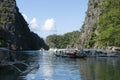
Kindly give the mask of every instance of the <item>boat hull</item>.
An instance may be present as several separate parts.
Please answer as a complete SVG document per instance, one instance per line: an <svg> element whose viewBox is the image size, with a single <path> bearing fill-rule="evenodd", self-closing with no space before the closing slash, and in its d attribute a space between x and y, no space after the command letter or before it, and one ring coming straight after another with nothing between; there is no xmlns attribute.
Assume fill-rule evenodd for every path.
<svg viewBox="0 0 120 80"><path fill-rule="evenodd" d="M88 56L85 55L78 55L74 53L67 53L68 56L72 58L84 58Z"/></svg>

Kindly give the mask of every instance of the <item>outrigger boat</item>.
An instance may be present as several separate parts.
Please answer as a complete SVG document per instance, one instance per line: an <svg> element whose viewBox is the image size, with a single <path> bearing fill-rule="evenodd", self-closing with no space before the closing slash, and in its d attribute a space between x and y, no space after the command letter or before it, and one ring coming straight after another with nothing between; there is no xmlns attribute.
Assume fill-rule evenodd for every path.
<svg viewBox="0 0 120 80"><path fill-rule="evenodd" d="M59 49L55 51L54 54L55 56L59 57L63 57L76 58L83 58L88 57L86 55L82 54L80 54L80 52L76 50L74 50L68 49L70 50L66 49Z"/></svg>
<svg viewBox="0 0 120 80"><path fill-rule="evenodd" d="M107 50L93 49L84 49L83 53L87 55L87 57L118 57L117 52L111 50Z"/></svg>
<svg viewBox="0 0 120 80"><path fill-rule="evenodd" d="M54 55L60 57L66 57L75 58L79 58L92 57L118 57L117 52L109 50L105 50L93 49L81 49L80 51L73 49L74 50L70 49L57 49L53 51Z"/></svg>
<svg viewBox="0 0 120 80"><path fill-rule="evenodd" d="M75 53L67 53L68 57L75 58L84 58L88 56L85 55L79 55Z"/></svg>

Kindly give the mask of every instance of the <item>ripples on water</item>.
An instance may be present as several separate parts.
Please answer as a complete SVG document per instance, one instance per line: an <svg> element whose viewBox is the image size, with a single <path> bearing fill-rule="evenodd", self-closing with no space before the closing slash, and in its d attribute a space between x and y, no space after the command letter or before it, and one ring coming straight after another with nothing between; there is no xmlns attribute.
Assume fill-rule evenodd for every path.
<svg viewBox="0 0 120 80"><path fill-rule="evenodd" d="M21 60L30 65L33 65L40 64L40 68L38 70L32 71L32 72L25 76L14 77L16 76L14 74L13 76L11 72L11 75L4 75L0 76L0 80L33 80L120 80L120 59L116 58L92 58L80 59L68 58L56 57L49 54L49 52L45 52L35 51L36 52L32 51L34 52L17 52L17 59L20 60ZM4 78L5 77L7 78Z"/></svg>

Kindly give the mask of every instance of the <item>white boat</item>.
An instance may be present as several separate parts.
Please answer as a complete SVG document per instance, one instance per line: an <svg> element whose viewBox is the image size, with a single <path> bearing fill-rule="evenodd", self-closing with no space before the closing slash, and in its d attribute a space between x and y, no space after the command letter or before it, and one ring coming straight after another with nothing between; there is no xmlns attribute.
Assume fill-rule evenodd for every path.
<svg viewBox="0 0 120 80"><path fill-rule="evenodd" d="M111 50L107 50L97 49L86 49L82 51L88 56L86 57L117 57L117 53Z"/></svg>

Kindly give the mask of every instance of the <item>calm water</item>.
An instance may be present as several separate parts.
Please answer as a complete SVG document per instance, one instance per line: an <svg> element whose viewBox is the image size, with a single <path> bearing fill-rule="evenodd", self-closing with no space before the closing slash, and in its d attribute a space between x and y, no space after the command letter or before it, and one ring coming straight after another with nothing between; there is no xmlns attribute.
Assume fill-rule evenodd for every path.
<svg viewBox="0 0 120 80"><path fill-rule="evenodd" d="M0 75L0 80L120 80L120 59L116 58L93 58L81 59L67 58L57 57L49 55L49 52L43 52L35 51L37 52L32 51L34 52L17 52L17 60L23 61L28 64L33 66L37 64L40 64L40 68L31 72L25 76L15 76L17 75L10 73L12 74L6 75Z"/></svg>

